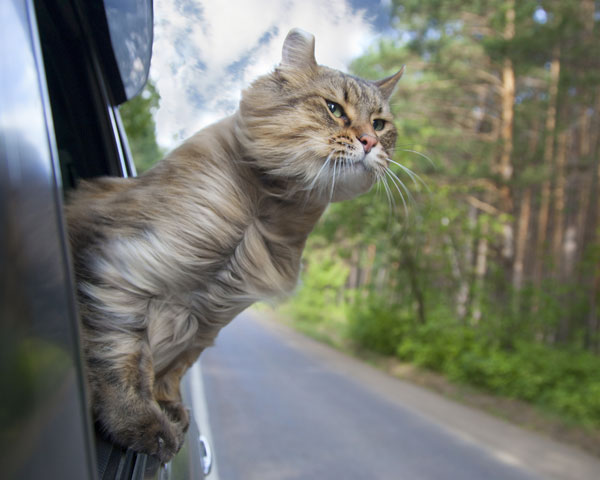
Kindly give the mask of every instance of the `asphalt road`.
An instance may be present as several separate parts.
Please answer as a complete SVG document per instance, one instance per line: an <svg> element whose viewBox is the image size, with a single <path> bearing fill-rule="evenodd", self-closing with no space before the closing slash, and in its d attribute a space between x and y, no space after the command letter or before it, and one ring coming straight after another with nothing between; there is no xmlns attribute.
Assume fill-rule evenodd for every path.
<svg viewBox="0 0 600 480"><path fill-rule="evenodd" d="M201 360L201 369L219 480L366 479L417 480L527 480L541 479L600 480L600 462L579 451L536 435L397 379L304 337L255 313L244 313L222 331L215 346L204 353Z"/></svg>

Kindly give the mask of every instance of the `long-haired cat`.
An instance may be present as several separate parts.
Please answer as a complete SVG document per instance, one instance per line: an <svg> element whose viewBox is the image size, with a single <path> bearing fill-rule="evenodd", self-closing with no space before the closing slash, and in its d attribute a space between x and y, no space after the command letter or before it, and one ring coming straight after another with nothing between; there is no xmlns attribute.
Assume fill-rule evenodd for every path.
<svg viewBox="0 0 600 480"><path fill-rule="evenodd" d="M183 374L205 348L212 344L220 329L256 300L281 296L294 290L305 240L329 202L349 199L369 190L385 173L397 137L387 101L403 71L378 82L366 81L317 64L314 55L314 37L300 30L292 30L284 41L282 61L273 72L257 79L243 94L237 113L198 132L145 174L133 179L105 178L83 182L67 201L66 214L75 270L85 358L95 418L116 443L167 461L179 450L190 419L180 400L179 383Z"/></svg>

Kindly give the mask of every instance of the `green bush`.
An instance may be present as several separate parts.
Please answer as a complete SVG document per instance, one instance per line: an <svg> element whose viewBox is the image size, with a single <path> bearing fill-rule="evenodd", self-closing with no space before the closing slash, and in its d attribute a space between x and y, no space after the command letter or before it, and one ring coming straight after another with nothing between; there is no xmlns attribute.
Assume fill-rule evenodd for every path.
<svg viewBox="0 0 600 480"><path fill-rule="evenodd" d="M307 253L305 257L306 265L298 289L283 308L285 312L291 315L295 320L305 323L315 324L339 319L344 317L346 306L345 298L341 293L348 276L349 269L341 260L330 251L326 250L315 250Z"/></svg>
<svg viewBox="0 0 600 480"><path fill-rule="evenodd" d="M472 329L464 327L449 327L445 325L427 325L406 333L398 345L396 354L399 358L433 370L447 374L450 379L479 387L489 392L528 401L539 405L579 422L593 426L600 426L600 359L592 354L562 350L529 342L519 342L512 351L503 349L484 337L477 337Z"/></svg>
<svg viewBox="0 0 600 480"><path fill-rule="evenodd" d="M474 327L456 323L454 319L441 315L424 325L416 324L411 311L403 307L389 308L375 296L371 296L358 307L349 311L349 333L354 342L363 348L382 354L394 354L400 359L447 375L451 380L475 386L492 393L528 401L587 425L600 426L600 359L595 355L555 348L528 341L516 341L510 349L503 348L490 331L481 332Z"/></svg>
<svg viewBox="0 0 600 480"><path fill-rule="evenodd" d="M401 309L393 310L381 306L374 296L371 296L359 304L348 309L348 333L353 342L360 347L384 355L393 355L399 342L403 339L410 325L410 319Z"/></svg>
<svg viewBox="0 0 600 480"><path fill-rule="evenodd" d="M443 323L430 323L417 326L397 345L396 353L399 358L412 362L420 366L444 373L453 373L453 365L462 352L470 349L474 341L474 335L472 331L464 327Z"/></svg>

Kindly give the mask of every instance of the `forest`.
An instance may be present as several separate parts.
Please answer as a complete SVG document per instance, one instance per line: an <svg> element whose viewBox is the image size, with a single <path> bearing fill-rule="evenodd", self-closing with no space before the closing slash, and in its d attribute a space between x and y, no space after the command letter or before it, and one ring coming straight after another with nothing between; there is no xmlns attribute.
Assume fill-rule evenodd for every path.
<svg viewBox="0 0 600 480"><path fill-rule="evenodd" d="M406 64L406 71L391 102L399 133L394 160L402 165L393 168L403 185L382 187L352 202L333 205L309 241L302 287L285 311L307 328L336 332L361 347L446 374L451 380L467 383L495 393L529 401L587 425L600 427L600 13L599 2L546 0L405 0L393 2L393 32L352 64L352 73L368 78L382 78ZM385 187L396 193L393 204L386 199Z"/></svg>
<svg viewBox="0 0 600 480"><path fill-rule="evenodd" d="M280 309L302 329L341 338L358 348L399 359L493 393L528 401L595 430L600 424L600 2L588 0L392 0L390 32L351 65L351 73L370 79L384 78L406 64L406 71L391 101L399 134L392 169L403 183L386 183L352 202L332 204L308 241L300 287L294 297ZM136 159L148 166L161 155L153 139L152 111L159 99L151 85L149 90L121 110Z"/></svg>

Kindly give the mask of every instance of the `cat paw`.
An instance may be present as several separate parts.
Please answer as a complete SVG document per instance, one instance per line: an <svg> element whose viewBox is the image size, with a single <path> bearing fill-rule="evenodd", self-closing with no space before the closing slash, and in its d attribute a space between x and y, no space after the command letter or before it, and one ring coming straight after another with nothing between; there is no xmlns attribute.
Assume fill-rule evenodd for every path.
<svg viewBox="0 0 600 480"><path fill-rule="evenodd" d="M186 433L189 427L190 419L190 410L186 407L180 402L170 401L158 401L161 408L172 421L181 429L183 433Z"/></svg>
<svg viewBox="0 0 600 480"><path fill-rule="evenodd" d="M159 460L161 464L166 463L172 459L182 446L185 435L177 424L172 423L163 412L156 408L156 414L150 418L136 419L130 419L126 422L120 422L115 429L107 425L103 426L111 440L115 443L125 448L129 448L139 453L143 453L154 457Z"/></svg>
<svg viewBox="0 0 600 480"><path fill-rule="evenodd" d="M146 431L142 439L141 451L157 458L163 464L168 462L174 457L181 447L183 443L183 438L180 429L166 421L153 425Z"/></svg>

